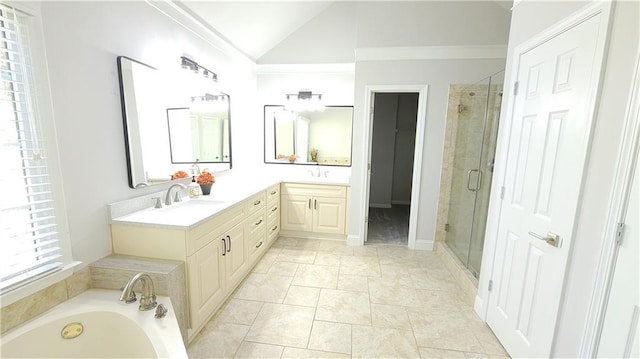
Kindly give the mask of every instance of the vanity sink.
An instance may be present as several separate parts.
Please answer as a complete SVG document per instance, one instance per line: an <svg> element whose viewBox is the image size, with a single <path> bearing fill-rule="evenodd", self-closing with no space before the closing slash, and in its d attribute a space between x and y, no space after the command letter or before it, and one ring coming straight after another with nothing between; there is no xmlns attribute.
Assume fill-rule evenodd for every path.
<svg viewBox="0 0 640 359"><path fill-rule="evenodd" d="M170 212L191 211L206 210L205 206L206 207L214 207L223 205L227 202L221 200L205 199L191 199L187 200L182 201L184 202L175 203L169 206L165 206L159 209L155 209L155 212Z"/></svg>
<svg viewBox="0 0 640 359"><path fill-rule="evenodd" d="M181 202L159 208L148 208L114 219L115 222L121 222L183 227L192 225L207 218L212 215L228 207L227 201L211 198L203 199L200 198L196 199L185 199Z"/></svg>

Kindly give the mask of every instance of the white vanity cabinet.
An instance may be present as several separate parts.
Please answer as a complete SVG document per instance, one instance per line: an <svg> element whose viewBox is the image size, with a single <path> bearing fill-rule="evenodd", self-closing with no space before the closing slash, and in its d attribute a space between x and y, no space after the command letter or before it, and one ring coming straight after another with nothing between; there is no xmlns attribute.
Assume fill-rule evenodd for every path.
<svg viewBox="0 0 640 359"><path fill-rule="evenodd" d="M153 258L179 260L186 262L186 274L189 322L189 341L193 338L247 274L270 245L267 241L267 223L279 223L279 209L274 213L267 214L267 207L273 204L275 194L271 194L276 187L279 198L279 185L252 195L243 201L221 211L195 226L184 229L168 226L154 226L112 222L111 226L113 249L113 253Z"/></svg>
<svg viewBox="0 0 640 359"><path fill-rule="evenodd" d="M347 186L286 183L282 187L281 203L282 207L281 220L282 230L344 235L346 232Z"/></svg>

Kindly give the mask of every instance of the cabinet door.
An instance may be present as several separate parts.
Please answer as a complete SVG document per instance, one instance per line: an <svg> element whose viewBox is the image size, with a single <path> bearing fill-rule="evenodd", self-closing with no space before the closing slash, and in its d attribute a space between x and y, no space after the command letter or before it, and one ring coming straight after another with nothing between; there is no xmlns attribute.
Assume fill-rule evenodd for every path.
<svg viewBox="0 0 640 359"><path fill-rule="evenodd" d="M217 239L212 241L192 255L187 258L187 270L189 299L190 327L195 328L199 327L202 322L208 319L215 309L223 300L225 293L224 262L221 260L224 249L221 240Z"/></svg>
<svg viewBox="0 0 640 359"><path fill-rule="evenodd" d="M283 195L281 202L282 211L281 214L281 224L283 230L288 230L309 231L313 230L313 224L312 226L313 216L311 205L312 200L310 196L298 195Z"/></svg>
<svg viewBox="0 0 640 359"><path fill-rule="evenodd" d="M245 241L244 228L242 224L239 224L227 232L224 238L226 246L226 253L223 259L225 263L226 275L226 283L229 288L234 288L243 278L248 266L245 249Z"/></svg>
<svg viewBox="0 0 640 359"><path fill-rule="evenodd" d="M343 198L332 198L318 197L313 199L313 231L315 232L341 234L345 234L346 210L346 200Z"/></svg>

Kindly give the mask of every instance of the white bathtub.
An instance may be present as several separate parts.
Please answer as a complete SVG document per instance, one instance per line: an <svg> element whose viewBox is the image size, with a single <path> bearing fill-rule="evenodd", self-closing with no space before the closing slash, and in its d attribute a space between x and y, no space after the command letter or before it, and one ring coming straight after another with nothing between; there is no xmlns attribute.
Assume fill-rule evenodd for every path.
<svg viewBox="0 0 640 359"><path fill-rule="evenodd" d="M119 301L120 292L112 290L90 289L71 299L60 304L30 321L5 333L0 340L0 355L4 358L126 358L188 358L172 306L169 298L159 296L157 300L159 304L164 304L169 310L165 317L158 319L154 318L155 311L138 311L138 302L129 304ZM62 329L69 323L81 323L83 328L82 334L72 339L62 339Z"/></svg>

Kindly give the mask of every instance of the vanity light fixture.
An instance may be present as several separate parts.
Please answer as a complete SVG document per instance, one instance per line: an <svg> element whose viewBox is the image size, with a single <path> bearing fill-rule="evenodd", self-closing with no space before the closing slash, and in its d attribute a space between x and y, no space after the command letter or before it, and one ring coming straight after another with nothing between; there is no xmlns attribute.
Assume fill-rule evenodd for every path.
<svg viewBox="0 0 640 359"><path fill-rule="evenodd" d="M217 82L217 74L206 68L200 65L193 60L183 56L181 58L181 67L184 69L194 72L194 73L207 79L211 79L213 82Z"/></svg>
<svg viewBox="0 0 640 359"><path fill-rule="evenodd" d="M295 94L286 94L286 98L285 109L291 111L324 111L325 107L322 100L322 94L315 94L310 91L303 90Z"/></svg>

